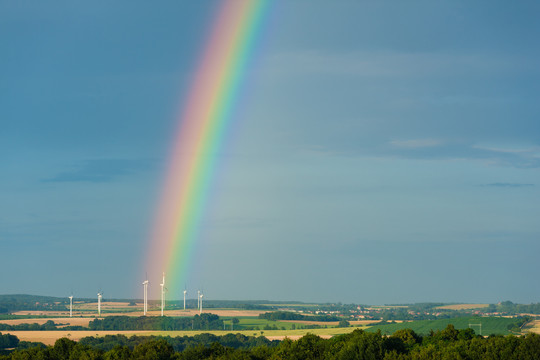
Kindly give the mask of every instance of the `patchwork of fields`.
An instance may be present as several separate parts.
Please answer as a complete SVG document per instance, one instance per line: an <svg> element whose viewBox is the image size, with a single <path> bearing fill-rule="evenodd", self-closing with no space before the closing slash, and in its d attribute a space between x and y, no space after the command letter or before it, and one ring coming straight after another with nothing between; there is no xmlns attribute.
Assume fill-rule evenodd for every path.
<svg viewBox="0 0 540 360"><path fill-rule="evenodd" d="M275 321L264 319L259 319L258 315L263 311L228 309L212 309L208 311L219 316L223 321L224 329L217 331L92 331L85 330L79 331L72 330L36 331L2 331L2 333L10 333L25 341L40 342L48 345L53 344L58 339L64 337L76 340L89 336L103 336L115 334L122 334L128 336L139 335L172 336L192 336L204 333L210 333L216 335L224 335L228 333L240 333L247 336L264 336L272 340L280 340L286 338L297 339L309 333L326 338L351 332L357 329L363 329L370 332L380 330L384 335L389 335L400 329L409 328L419 334L426 335L432 330L443 330L448 324L452 324L458 329L474 328L475 333L484 335L497 334L507 335L513 333L508 329L518 321L514 318L496 317L460 317L447 319L406 321L381 324L373 324L373 321L352 321L350 327L337 328L337 322L329 322L298 320ZM93 314L80 315L76 317L58 316L58 312L41 312L34 316L25 314L24 318L20 317L0 320L0 323L9 325L30 324L34 323L43 324L47 321L53 321L57 324L86 327L90 321L94 319ZM167 316L178 317L193 316L199 312L195 309L186 311L177 310L173 311L165 311ZM527 326L527 331L540 333L540 320L535 320ZM108 313L103 316L118 315L141 316L139 310L128 313ZM157 311L151 311L149 316L159 316ZM119 308L111 305L110 309ZM478 306L483 304L473 304Z"/></svg>

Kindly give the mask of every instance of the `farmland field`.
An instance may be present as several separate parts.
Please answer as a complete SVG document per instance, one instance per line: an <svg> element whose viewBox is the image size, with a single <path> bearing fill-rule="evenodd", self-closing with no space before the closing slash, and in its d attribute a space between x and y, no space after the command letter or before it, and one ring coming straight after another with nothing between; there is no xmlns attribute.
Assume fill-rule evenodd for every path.
<svg viewBox="0 0 540 360"><path fill-rule="evenodd" d="M52 345L58 338L67 337L73 340L79 340L84 337L93 336L100 336L121 334L127 336L169 336L173 337L182 336L193 336L205 333L221 336L231 333L239 333L248 336L264 336L271 340L281 340L285 338L297 339L309 333L318 335L325 338L329 338L336 335L349 333L358 328L354 327L347 328L307 329L285 330L268 330L254 331L256 330L232 331L228 330L224 331L5 331L1 333L6 334L8 333L17 336L21 341L41 342L47 345Z"/></svg>
<svg viewBox="0 0 540 360"><path fill-rule="evenodd" d="M93 336L100 336L122 334L127 336L138 335L147 335L148 332L140 331L3 331L2 334L11 334L17 336L22 341L41 342L47 345L53 345L57 339L64 337L77 341L84 337Z"/></svg>
<svg viewBox="0 0 540 360"><path fill-rule="evenodd" d="M447 305L436 307L436 309L447 310L465 310L478 309L485 308L489 306L489 304L454 304L450 305Z"/></svg>
<svg viewBox="0 0 540 360"><path fill-rule="evenodd" d="M71 317L73 318L66 317L61 318L28 318L16 319L0 320L0 323L10 325L31 324L36 323L40 325L44 324L48 321L52 321L58 324L63 324L66 326L82 326L87 327L92 318L88 317L85 318L81 317Z"/></svg>
<svg viewBox="0 0 540 360"><path fill-rule="evenodd" d="M290 303L288 304L262 304L260 305L271 307L289 308L294 307L314 307L321 306L318 304L312 304L294 303Z"/></svg>
<svg viewBox="0 0 540 360"><path fill-rule="evenodd" d="M264 319L260 319L255 317L238 317L239 323L237 324L233 324L233 330L244 330L247 328L259 328L256 330L264 330L263 328L266 326L274 327L275 326L279 329L291 329L293 324L285 322L276 321L272 321ZM231 329L232 319L233 318L221 317L227 327L227 329Z"/></svg>
<svg viewBox="0 0 540 360"><path fill-rule="evenodd" d="M528 327L527 330L528 331L534 333L540 334L540 320L534 320L532 323L532 327Z"/></svg>
<svg viewBox="0 0 540 360"><path fill-rule="evenodd" d="M402 329L409 328L420 334L429 334L430 330L443 330L449 324L453 324L456 329L468 329L470 324L481 324L481 335L500 334L504 335L512 333L507 329L508 325L513 324L518 320L514 318L492 317L463 317L461 318L456 318L432 320L422 320L407 322L376 325L369 327L368 331L375 331L380 329L383 334L391 334L398 330ZM475 325L471 325L471 327L478 335L480 332L480 327Z"/></svg>

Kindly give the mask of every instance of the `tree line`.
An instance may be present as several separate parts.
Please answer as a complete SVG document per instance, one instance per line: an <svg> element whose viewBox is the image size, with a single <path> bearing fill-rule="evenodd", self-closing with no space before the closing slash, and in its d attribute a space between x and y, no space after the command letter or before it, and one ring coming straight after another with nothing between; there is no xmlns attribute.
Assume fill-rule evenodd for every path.
<svg viewBox="0 0 540 360"><path fill-rule="evenodd" d="M0 314L5 314L21 310L51 310L60 311L67 310L66 306L69 302L69 300L54 297L31 295L0 295Z"/></svg>
<svg viewBox="0 0 540 360"><path fill-rule="evenodd" d="M95 319L89 322L88 327L80 326L63 326L63 324L58 324L51 320L46 321L44 324L30 323L25 323L12 325L0 323L0 331L30 331L77 330L160 330L164 331L183 330L220 330L224 327L223 322L218 315L208 313L204 313L193 317L179 317L175 318L166 316L160 317L151 317L143 316L139 317L119 316L109 316L102 319Z"/></svg>
<svg viewBox="0 0 540 360"><path fill-rule="evenodd" d="M332 322L339 321L343 318L332 315L303 315L298 313L285 311L277 311L273 312L267 312L258 315L259 319L264 319L273 321L282 320L300 320L309 321Z"/></svg>
<svg viewBox="0 0 540 360"><path fill-rule="evenodd" d="M161 330L165 331L184 330L219 330L223 329L223 322L218 315L208 313L204 313L200 315L196 315L192 318L188 317L166 317L168 316L154 317L143 316L139 317L119 316L109 316L102 319L95 319L89 323L88 329L93 330Z"/></svg>
<svg viewBox="0 0 540 360"><path fill-rule="evenodd" d="M66 338L58 339L54 346L43 348L18 349L4 356L0 356L0 360L37 359L49 360L78 359L115 360L142 359L247 359L257 360L274 359L341 359L400 360L461 359L474 360L488 359L523 360L540 360L540 335L530 334L518 337L512 335L483 337L475 335L472 329L456 330L452 324L443 330L432 332L426 336L422 336L409 329L400 330L390 336L384 336L379 332L371 333L358 329L348 334L337 336L330 339L324 339L312 334L306 335L296 341L286 339L278 343L269 342L260 338L253 338L230 334L225 337L215 337L209 334L202 335L197 341L184 338L142 337L132 342L127 338L122 336L99 338L86 338L78 343Z"/></svg>
<svg viewBox="0 0 540 360"><path fill-rule="evenodd" d="M540 314L540 303L524 304L516 304L509 301L505 301L498 304L491 304L486 310L486 312L496 312L510 314Z"/></svg>
<svg viewBox="0 0 540 360"><path fill-rule="evenodd" d="M60 328L58 327L63 325L62 324L58 324L51 320L47 320L44 324L32 323L24 323L11 325L9 324L0 323L0 331L41 331L64 330L87 330L89 329L81 326L67 326Z"/></svg>

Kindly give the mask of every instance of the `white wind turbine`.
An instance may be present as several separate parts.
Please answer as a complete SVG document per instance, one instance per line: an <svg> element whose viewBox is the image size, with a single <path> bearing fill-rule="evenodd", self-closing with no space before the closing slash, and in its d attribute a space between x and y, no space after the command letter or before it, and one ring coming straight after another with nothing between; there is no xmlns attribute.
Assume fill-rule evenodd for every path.
<svg viewBox="0 0 540 360"><path fill-rule="evenodd" d="M72 317L72 313L73 299L73 295L71 295L69 296L70 302L70 318Z"/></svg>
<svg viewBox="0 0 540 360"><path fill-rule="evenodd" d="M198 303L197 307L199 311L200 309L200 298L201 292L199 289L197 292L197 297Z"/></svg>
<svg viewBox="0 0 540 360"><path fill-rule="evenodd" d="M101 291L100 292L99 291L97 295L98 297L98 317L102 316L101 315L101 303L102 295L103 295Z"/></svg>
<svg viewBox="0 0 540 360"><path fill-rule="evenodd" d="M185 290L183 291L184 299L184 312L186 309L186 298L187 290Z"/></svg>
<svg viewBox="0 0 540 360"><path fill-rule="evenodd" d="M203 295L202 292L199 296L200 300L200 305L199 309L201 315L202 314L203 304Z"/></svg>
<svg viewBox="0 0 540 360"><path fill-rule="evenodd" d="M147 278L142 284L143 286L143 312L145 317L147 314L148 308L147 304L148 300L147 291L149 282Z"/></svg>
<svg viewBox="0 0 540 360"><path fill-rule="evenodd" d="M165 304L164 293L166 289L165 286L165 274L163 273L162 283L160 284L161 288L161 316L164 316L164 308Z"/></svg>

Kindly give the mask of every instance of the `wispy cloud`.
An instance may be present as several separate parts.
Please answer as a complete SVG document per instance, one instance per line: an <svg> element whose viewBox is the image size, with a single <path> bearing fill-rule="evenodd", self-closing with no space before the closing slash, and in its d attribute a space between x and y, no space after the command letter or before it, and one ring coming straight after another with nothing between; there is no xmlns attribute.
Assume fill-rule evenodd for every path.
<svg viewBox="0 0 540 360"><path fill-rule="evenodd" d="M121 176L132 174L150 167L150 160L109 159L93 159L83 161L82 163L74 166L70 170L61 172L54 176L41 180L44 182L92 182L94 183L109 182Z"/></svg>
<svg viewBox="0 0 540 360"><path fill-rule="evenodd" d="M536 184L526 183L504 183L498 182L496 183L484 184L481 186L486 187L490 187L509 188L515 188L530 187L534 187L535 185Z"/></svg>
<svg viewBox="0 0 540 360"><path fill-rule="evenodd" d="M409 159L478 161L490 166L496 166L520 168L540 168L540 156L537 148L523 149L518 150L477 146L470 140L464 140L452 138L442 139L433 138L385 141L374 136L370 139L360 138L365 141L356 141L328 143L317 148L318 152L336 156L372 156Z"/></svg>
<svg viewBox="0 0 540 360"><path fill-rule="evenodd" d="M540 167L540 148L536 147L522 148L512 148L497 146L490 147L490 146L475 145L471 147L471 152L477 152L484 155L486 158L490 159L490 163L495 165L512 166L522 168L536 168Z"/></svg>
<svg viewBox="0 0 540 360"><path fill-rule="evenodd" d="M433 147L442 145L444 143L440 140L434 139L413 139L411 140L396 140L390 141L390 145L400 148L418 148Z"/></svg>
<svg viewBox="0 0 540 360"><path fill-rule="evenodd" d="M517 148L501 147L491 146L479 145L475 145L474 148L494 152L513 154L522 154L535 157L540 157L540 147Z"/></svg>

